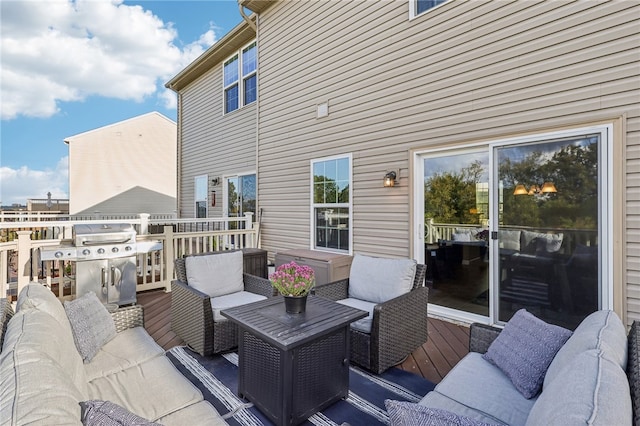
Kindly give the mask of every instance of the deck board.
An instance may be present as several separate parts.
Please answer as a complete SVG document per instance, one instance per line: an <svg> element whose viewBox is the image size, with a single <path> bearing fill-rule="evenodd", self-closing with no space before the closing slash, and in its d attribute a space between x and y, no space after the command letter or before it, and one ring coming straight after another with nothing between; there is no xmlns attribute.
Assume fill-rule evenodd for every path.
<svg viewBox="0 0 640 426"><path fill-rule="evenodd" d="M429 318L428 322L429 340L410 355L396 367L421 376L435 383L439 383L442 379L468 352L469 327L459 325L433 318ZM137 294L137 303L144 307L145 328L158 344L166 350L185 344L171 329L171 294L160 290L153 290Z"/></svg>

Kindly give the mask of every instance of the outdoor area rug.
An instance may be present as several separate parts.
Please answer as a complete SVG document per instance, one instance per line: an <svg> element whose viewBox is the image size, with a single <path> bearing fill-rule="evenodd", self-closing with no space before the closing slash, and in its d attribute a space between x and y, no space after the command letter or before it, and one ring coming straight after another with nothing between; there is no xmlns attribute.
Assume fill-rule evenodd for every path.
<svg viewBox="0 0 640 426"><path fill-rule="evenodd" d="M383 400L388 399L417 402L436 385L419 376L393 367L380 375L375 375L351 365L349 395L347 399L339 401L308 419L303 425L340 425L347 424L351 426L383 424L388 424L388 419ZM246 425L255 426L272 424L268 418L249 402L237 396L238 372L238 353L229 353L213 356L203 357L185 347L176 347L167 351L167 355L180 372L199 388L205 397L231 425Z"/></svg>

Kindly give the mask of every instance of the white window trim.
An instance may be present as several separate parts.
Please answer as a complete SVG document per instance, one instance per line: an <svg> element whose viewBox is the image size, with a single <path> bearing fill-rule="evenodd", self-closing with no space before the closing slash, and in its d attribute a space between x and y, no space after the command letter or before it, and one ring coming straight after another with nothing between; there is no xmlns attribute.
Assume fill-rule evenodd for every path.
<svg viewBox="0 0 640 426"><path fill-rule="evenodd" d="M253 171L246 171L237 173L233 173L227 174L222 176L222 184L223 188L222 191L223 205L222 204L223 211L222 209L223 216L227 217L228 213L228 180L231 178L238 178L243 176L252 175L256 175L256 186L257 184L257 174L255 170ZM257 198L257 186L256 189L256 206L258 201Z"/></svg>
<svg viewBox="0 0 640 426"><path fill-rule="evenodd" d="M345 254L345 250L334 249L315 246L315 208L329 206L345 207L349 209L349 243L348 254L353 256L353 157L352 153L343 154L325 157L310 159L309 191L310 197L310 238L309 249L317 251ZM314 174L313 167L314 163L339 159L347 158L349 161L349 202L337 204L314 204Z"/></svg>
<svg viewBox="0 0 640 426"><path fill-rule="evenodd" d="M409 8L409 19L410 21L431 11L439 8L445 4L449 2L447 1L446 1L419 14L417 12L417 0L408 0Z"/></svg>
<svg viewBox="0 0 640 426"><path fill-rule="evenodd" d="M230 114L241 109L245 106L244 101L245 87L245 80L253 75L257 75L258 63L258 56L256 52L256 69L250 73L246 75L243 74L243 70L242 53L246 48L255 43L255 49L259 48L255 39L246 44L222 61L222 111L223 115ZM231 84L225 86L224 71L225 63L232 59L237 56L238 70L238 80ZM238 108L228 112L226 112L226 90L236 84L238 85ZM257 82L256 84L256 91L257 89ZM247 105L254 103L254 101Z"/></svg>
<svg viewBox="0 0 640 426"><path fill-rule="evenodd" d="M208 175L207 174L203 175L199 175L194 177L194 186L193 217L197 219L197 202L201 201L205 201L205 207L206 209L205 218L207 218L209 214L209 205L210 201L209 196ZM199 179L204 179L206 187L205 199L197 199L197 183Z"/></svg>
<svg viewBox="0 0 640 426"><path fill-rule="evenodd" d="M600 195L599 210L602 216L599 222L599 234L606 237L600 239L601 272L600 295L599 301L601 309L614 309L615 299L614 291L615 287L614 279L613 252L615 243L613 218L614 214L614 170L613 161L614 133L613 123L573 128L565 130L532 134L524 136L484 141L459 145L458 149L472 149L476 147L485 147L490 153L490 166L489 175L494 176L492 152L496 146L509 145L570 137L587 134L599 133L601 137L600 145L599 180ZM413 198L416 202L411 215L415 232L413 242L413 256L417 259L424 259L424 218L418 206L424 205L422 162L422 156L427 153L431 154L441 151L452 151L456 147L442 147L444 148L422 149L413 152ZM441 306L429 304L429 311L434 314L465 322L478 322L496 324L495 311L494 307L496 300L490 300L489 317L466 313ZM498 217L495 200L496 192L495 188L490 189L490 230L496 230ZM495 263L498 261L496 253L491 253ZM493 284L494 277L490 275L489 280ZM495 264L492 270L496 270Z"/></svg>

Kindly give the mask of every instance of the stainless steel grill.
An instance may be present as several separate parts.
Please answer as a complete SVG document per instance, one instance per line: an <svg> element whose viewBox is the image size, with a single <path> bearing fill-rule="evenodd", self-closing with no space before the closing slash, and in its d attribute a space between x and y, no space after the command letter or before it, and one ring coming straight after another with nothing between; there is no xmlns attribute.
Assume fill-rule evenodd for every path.
<svg viewBox="0 0 640 426"><path fill-rule="evenodd" d="M136 303L136 254L162 249L161 241L145 241L139 244L136 240L136 231L131 224L122 223L120 224L83 224L73 226L73 240L56 247L41 248L41 260L60 260L76 262L76 298L92 291L100 298L103 303L114 303L120 305Z"/></svg>

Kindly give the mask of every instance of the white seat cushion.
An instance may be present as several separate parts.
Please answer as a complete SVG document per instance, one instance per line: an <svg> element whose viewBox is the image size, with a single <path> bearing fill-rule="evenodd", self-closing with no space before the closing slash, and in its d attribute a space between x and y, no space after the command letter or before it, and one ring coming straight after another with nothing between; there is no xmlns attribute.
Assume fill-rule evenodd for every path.
<svg viewBox="0 0 640 426"><path fill-rule="evenodd" d="M123 370L141 363L155 357L164 355L165 352L142 327L135 327L123 331L117 334L114 339L105 344L98 352L90 363L84 365L89 382L98 377L102 377Z"/></svg>
<svg viewBox="0 0 640 426"><path fill-rule="evenodd" d="M352 298L345 299L339 300L336 302L345 305L368 312L369 313L367 317L360 319L350 324L351 328L360 331L364 333L370 334L371 333L373 318L373 313L376 303L368 302L363 300Z"/></svg>
<svg viewBox="0 0 640 426"><path fill-rule="evenodd" d="M219 313L220 311L226 309L251 303L266 299L267 297L250 292L244 291L240 291L234 293L212 298L210 299L213 312L214 323L215 322L226 320L228 319Z"/></svg>
<svg viewBox="0 0 640 426"><path fill-rule="evenodd" d="M103 377L98 378L89 383L89 398L114 402L135 414L149 420L153 421L203 400L202 393L187 379L178 371L168 358L163 356L155 358L131 368Z"/></svg>
<svg viewBox="0 0 640 426"><path fill-rule="evenodd" d="M240 250L227 253L219 253L201 256L190 256L185 258L185 265L188 285L212 297L226 295L244 290L243 273L243 254Z"/></svg>
<svg viewBox="0 0 640 426"><path fill-rule="evenodd" d="M370 257L356 254L353 259L350 272L348 294L349 298L353 298L375 303L382 303L407 293L412 289L418 263L412 259L390 259Z"/></svg>
<svg viewBox="0 0 640 426"><path fill-rule="evenodd" d="M203 401L191 405L167 416L164 416L156 421L164 426L185 426L183 425L195 426L199 425L206 426L221 426L229 424L219 415L217 410L207 401Z"/></svg>

